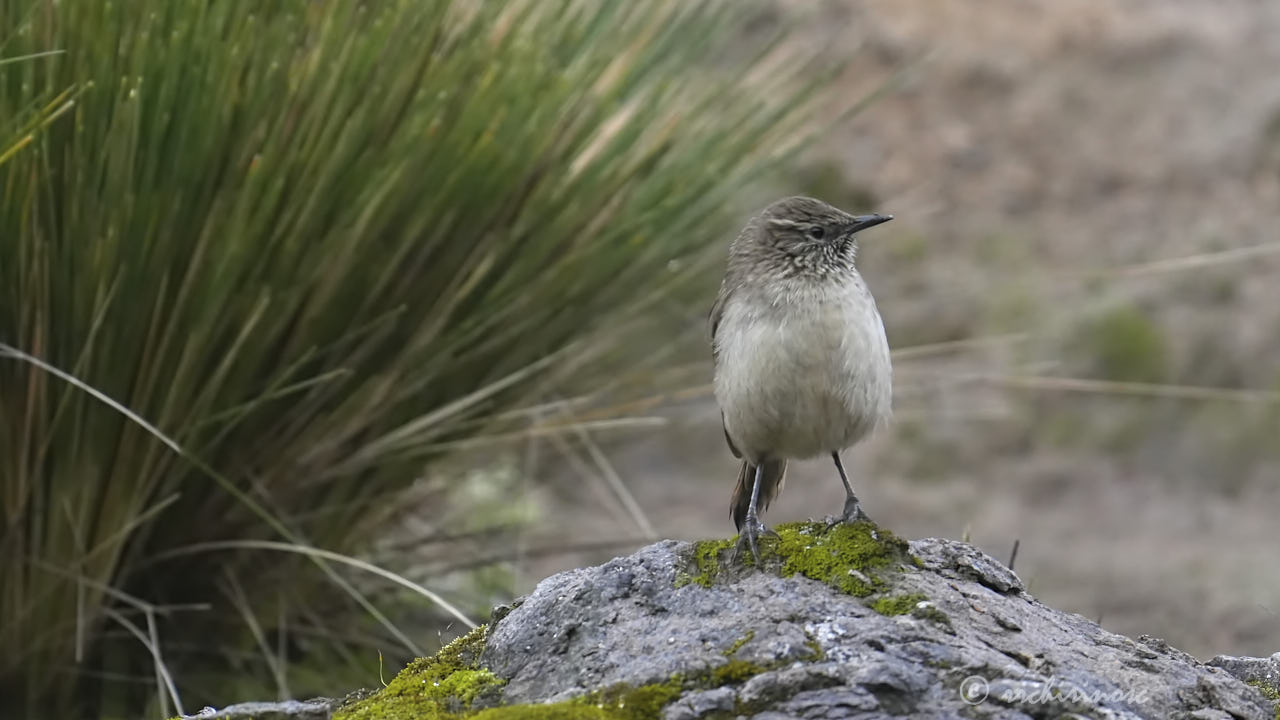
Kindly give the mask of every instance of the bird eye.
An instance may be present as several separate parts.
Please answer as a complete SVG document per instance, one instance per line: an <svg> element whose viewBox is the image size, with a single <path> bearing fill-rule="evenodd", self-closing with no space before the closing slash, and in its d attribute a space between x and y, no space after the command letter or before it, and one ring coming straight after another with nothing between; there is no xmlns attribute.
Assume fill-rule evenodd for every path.
<svg viewBox="0 0 1280 720"><path fill-rule="evenodd" d="M822 240L825 235L825 230L822 226L814 225L807 230L807 235L814 240Z"/></svg>

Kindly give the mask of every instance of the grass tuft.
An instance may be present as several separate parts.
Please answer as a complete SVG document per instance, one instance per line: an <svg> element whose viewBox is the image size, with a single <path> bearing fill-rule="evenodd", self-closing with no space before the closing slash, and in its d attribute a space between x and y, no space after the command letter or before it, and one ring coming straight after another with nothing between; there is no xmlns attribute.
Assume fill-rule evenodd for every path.
<svg viewBox="0 0 1280 720"><path fill-rule="evenodd" d="M363 2L151 0L96 2L8 1L0 9L0 344L0 450L0 648L0 716L138 715L149 704L181 700L187 709L259 698L285 686L298 696L330 691L342 671L374 683L379 649L396 661L417 646L379 607L428 607L429 622L468 614L460 580L413 581L417 595L404 595L398 572L350 580L338 557L368 571L368 553L401 519L426 507L441 535L453 529L443 508L454 495L438 461L451 449L583 428L570 417L547 429L517 410L604 382L637 356L635 327L660 303L678 306L698 288L710 256L735 227L743 185L794 152L813 126L815 92L832 76L802 51L748 25L754 15L737 2L419 1ZM140 619L121 597L142 598L155 615ZM145 645L128 629L152 620Z"/></svg>

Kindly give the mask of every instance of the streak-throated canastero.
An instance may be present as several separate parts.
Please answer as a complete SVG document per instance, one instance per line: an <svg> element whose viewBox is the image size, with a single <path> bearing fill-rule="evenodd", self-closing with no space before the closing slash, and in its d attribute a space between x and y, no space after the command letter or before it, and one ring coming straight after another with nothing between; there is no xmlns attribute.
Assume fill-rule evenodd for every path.
<svg viewBox="0 0 1280 720"><path fill-rule="evenodd" d="M840 460L839 452L857 443L890 416L892 372L885 330L873 298L855 265L858 232L893 219L888 215L851 215L817 199L792 197L775 202L750 221L730 246L727 271L712 310L710 321L715 368L715 391L729 448L742 462L730 510L743 544L756 556L758 536L769 532L758 516L780 492L788 460L831 455L846 491L842 520L866 519Z"/></svg>

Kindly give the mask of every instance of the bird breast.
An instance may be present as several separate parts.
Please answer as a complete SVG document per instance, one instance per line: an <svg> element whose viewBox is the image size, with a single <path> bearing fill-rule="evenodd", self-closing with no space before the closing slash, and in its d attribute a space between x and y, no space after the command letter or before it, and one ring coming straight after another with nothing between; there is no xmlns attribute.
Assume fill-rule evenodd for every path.
<svg viewBox="0 0 1280 720"><path fill-rule="evenodd" d="M717 354L715 390L730 438L749 461L763 457L806 458L850 447L873 429L890 414L892 375L885 330L871 294L856 275L847 282L791 287L785 293L769 296L755 289L741 288L727 304L716 334Z"/></svg>

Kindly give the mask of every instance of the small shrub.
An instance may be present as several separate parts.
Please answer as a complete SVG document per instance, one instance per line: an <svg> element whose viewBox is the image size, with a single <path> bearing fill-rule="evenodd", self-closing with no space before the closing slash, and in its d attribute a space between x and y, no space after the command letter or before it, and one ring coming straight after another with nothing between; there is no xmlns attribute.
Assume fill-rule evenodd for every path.
<svg viewBox="0 0 1280 720"><path fill-rule="evenodd" d="M1135 306L1125 306L1110 311L1090 323L1079 336L1079 351L1089 354L1097 375L1108 380L1146 382L1161 382L1166 380L1168 372L1168 346L1162 331L1148 315Z"/></svg>

